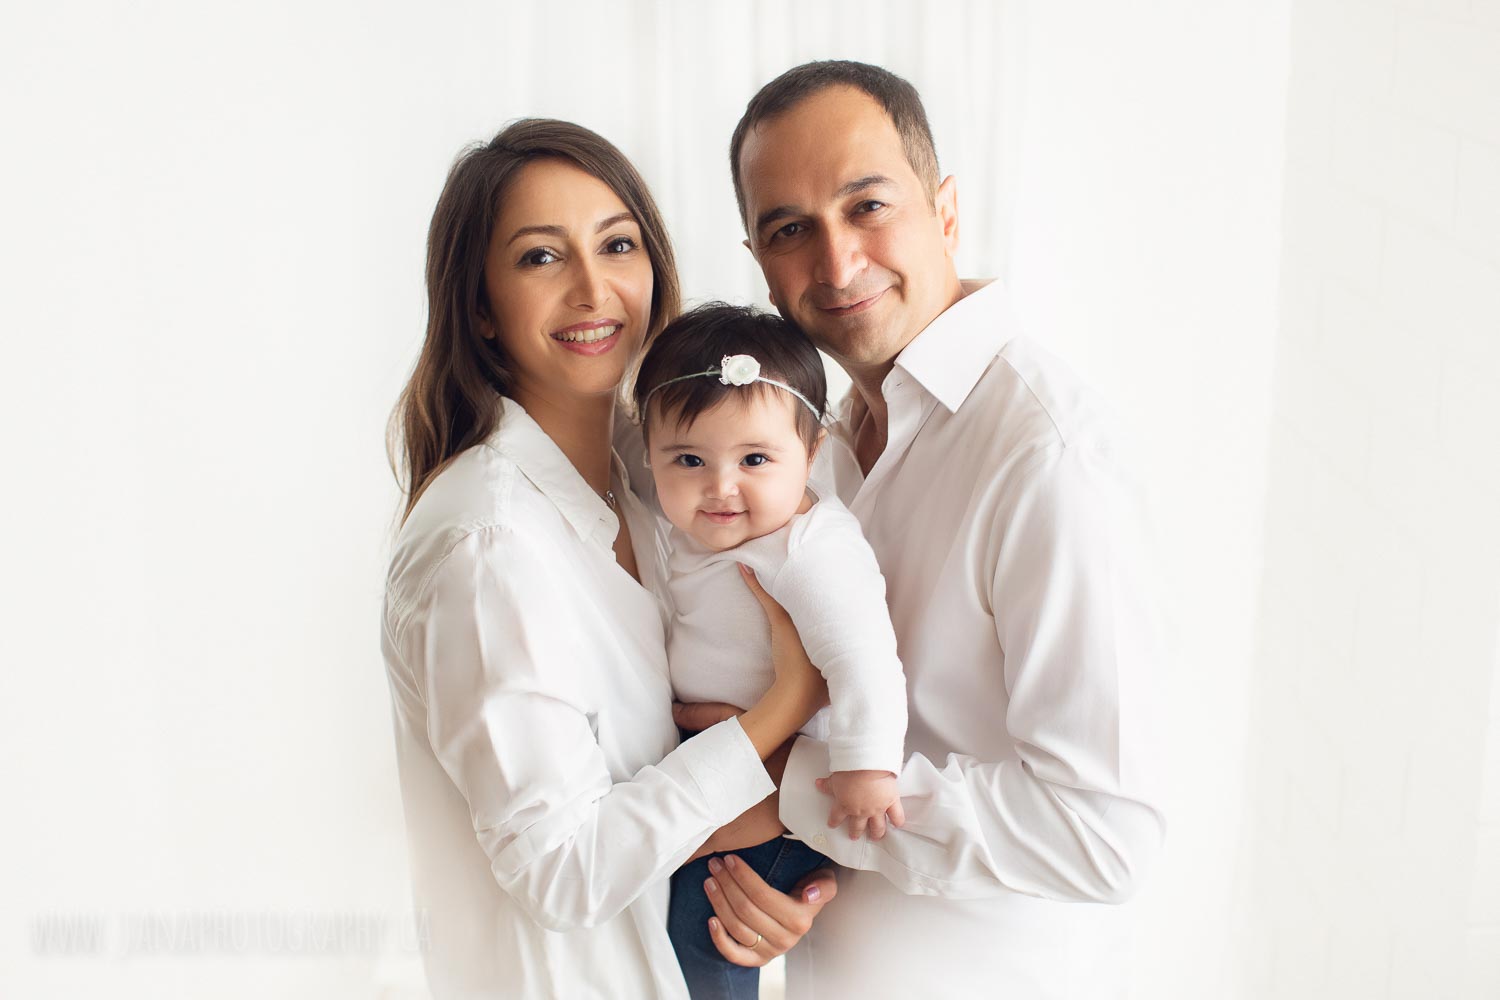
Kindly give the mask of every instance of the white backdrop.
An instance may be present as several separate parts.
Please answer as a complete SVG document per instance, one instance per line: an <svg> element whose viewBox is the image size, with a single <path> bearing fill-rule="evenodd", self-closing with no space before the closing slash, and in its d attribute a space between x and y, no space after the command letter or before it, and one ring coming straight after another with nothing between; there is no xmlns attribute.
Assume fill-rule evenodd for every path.
<svg viewBox="0 0 1500 1000"><path fill-rule="evenodd" d="M1 673L0 992L44 995L367 997L398 993L410 950L397 925L406 899L404 844L376 626L386 546L398 497L384 458L384 423L423 330L422 247L428 215L455 152L523 114L567 117L602 131L636 160L661 201L678 249L687 297L764 302L764 288L740 242L724 149L743 104L763 81L805 58L852 57L879 62L910 78L926 97L944 171L958 175L965 274L1007 277L1029 328L1112 399L1132 437L1155 517L1176 655L1168 667L1175 788L1167 853L1141 900L1139 996L1195 998L1232 992L1237 850L1245 803L1249 705L1276 339L1290 0L1193 3L854 2L471 4L271 3L226 10L174 0L153 4L61 3L3 19L0 80L8 152L0 196L0 404L10 429L3 524L6 669ZM226 949L213 921L246 928Z"/></svg>

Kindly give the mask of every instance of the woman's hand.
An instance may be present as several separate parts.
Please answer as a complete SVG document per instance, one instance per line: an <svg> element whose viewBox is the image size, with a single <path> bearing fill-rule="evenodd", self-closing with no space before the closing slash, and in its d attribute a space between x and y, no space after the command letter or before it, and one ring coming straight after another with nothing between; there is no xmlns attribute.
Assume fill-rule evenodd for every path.
<svg viewBox="0 0 1500 1000"><path fill-rule="evenodd" d="M809 700L808 717L828 703L826 683L821 674L808 658L791 617L762 587L753 571L747 566L739 565L741 575L765 613L770 627L771 647L776 685L785 686L805 694Z"/></svg>
<svg viewBox="0 0 1500 1000"><path fill-rule="evenodd" d="M711 859L709 865L712 875L704 887L716 915L709 922L710 935L719 951L728 961L741 966L759 967L789 950L804 936L823 907L837 892L836 878L831 868L819 869L801 880L789 895L772 888L752 870L732 854L722 859Z"/></svg>
<svg viewBox="0 0 1500 1000"><path fill-rule="evenodd" d="M802 727L813 714L828 703L826 682L807 656L790 616L761 586L750 568L740 565L740 571L747 585L762 607L769 622L775 681L758 703L740 717L741 724L762 758L766 758L785 740Z"/></svg>

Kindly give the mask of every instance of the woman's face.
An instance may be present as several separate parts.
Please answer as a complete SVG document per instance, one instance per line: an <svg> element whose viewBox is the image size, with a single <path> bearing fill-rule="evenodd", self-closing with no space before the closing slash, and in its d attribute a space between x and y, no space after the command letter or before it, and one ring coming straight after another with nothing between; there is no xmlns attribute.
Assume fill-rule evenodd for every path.
<svg viewBox="0 0 1500 1000"><path fill-rule="evenodd" d="M650 318L654 276L638 223L616 193L604 182L564 160L541 160L524 166L504 197L485 260L485 284L492 315L484 336L496 336L510 358L516 399L529 410L539 403L561 408L579 398L613 394L627 365L641 344Z"/></svg>

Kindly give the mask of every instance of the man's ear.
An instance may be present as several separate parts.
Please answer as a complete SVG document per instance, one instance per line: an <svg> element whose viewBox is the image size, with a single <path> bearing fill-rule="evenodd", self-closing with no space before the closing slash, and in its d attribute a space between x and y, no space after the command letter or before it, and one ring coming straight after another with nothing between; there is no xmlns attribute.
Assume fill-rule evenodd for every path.
<svg viewBox="0 0 1500 1000"><path fill-rule="evenodd" d="M956 180L953 175L949 175L940 184L934 200L935 212L939 219L946 251L949 257L955 256L959 246L959 227L957 201Z"/></svg>

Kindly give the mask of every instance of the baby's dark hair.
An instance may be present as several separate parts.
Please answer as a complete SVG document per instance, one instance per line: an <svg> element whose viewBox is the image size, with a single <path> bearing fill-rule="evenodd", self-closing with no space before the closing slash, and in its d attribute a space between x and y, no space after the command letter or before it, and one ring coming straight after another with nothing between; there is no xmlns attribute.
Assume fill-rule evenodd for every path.
<svg viewBox="0 0 1500 1000"><path fill-rule="evenodd" d="M644 432L648 423L647 403L663 416L674 415L679 429L722 402L732 392L776 393L795 402L797 429L811 454L821 431L821 421L807 407L778 387L758 381L745 386L725 385L715 375L686 378L666 385L667 381L717 368L725 355L747 354L759 361L761 376L785 383L803 394L823 415L827 407L827 381L821 357L806 335L777 315L714 301L685 312L665 327L649 346L638 368L633 397Z"/></svg>

